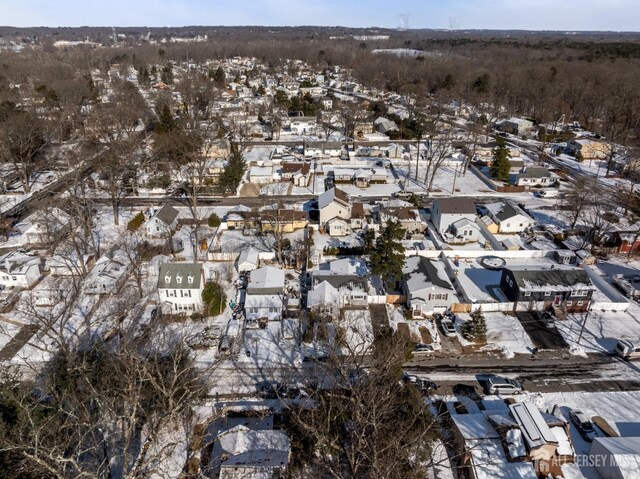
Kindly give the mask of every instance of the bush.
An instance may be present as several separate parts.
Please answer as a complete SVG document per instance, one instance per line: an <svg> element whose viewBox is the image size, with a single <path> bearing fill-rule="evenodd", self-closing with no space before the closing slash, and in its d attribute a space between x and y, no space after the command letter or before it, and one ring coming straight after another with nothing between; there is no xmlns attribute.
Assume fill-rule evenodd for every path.
<svg viewBox="0 0 640 479"><path fill-rule="evenodd" d="M216 228L220 226L221 222L220 218L219 217L216 213L212 213L209 217L208 219L208 223L209 227Z"/></svg>
<svg viewBox="0 0 640 479"><path fill-rule="evenodd" d="M130 231L137 231L143 223L145 219L143 212L139 212L129 221L127 225L127 229Z"/></svg>

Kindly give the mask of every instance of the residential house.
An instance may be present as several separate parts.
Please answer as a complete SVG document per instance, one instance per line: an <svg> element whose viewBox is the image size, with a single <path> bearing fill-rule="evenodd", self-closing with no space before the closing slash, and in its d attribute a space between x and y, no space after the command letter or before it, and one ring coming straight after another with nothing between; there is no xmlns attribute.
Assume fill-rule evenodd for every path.
<svg viewBox="0 0 640 479"><path fill-rule="evenodd" d="M159 268L158 285L157 284L159 298L162 304L167 304L171 314L176 314L200 312L203 306L202 295L205 286L205 282L203 265L199 263L162 263Z"/></svg>
<svg viewBox="0 0 640 479"><path fill-rule="evenodd" d="M588 310L593 295L596 289L585 269L562 265L552 265L548 267L536 266L522 266L503 269L500 282L500 287L509 301L516 303L529 303L532 309L539 310L553 307L563 311L578 312L584 312Z"/></svg>
<svg viewBox="0 0 640 479"><path fill-rule="evenodd" d="M407 305L412 311L413 317L431 316L435 313L444 313L457 299L453 286L447 275L442 262L421 256L413 256L406 259L402 272L402 288L406 298Z"/></svg>
<svg viewBox="0 0 640 479"><path fill-rule="evenodd" d="M640 470L640 437L626 436L621 437L596 437L591 444L588 457L593 458L599 458L592 463L600 478L607 479L636 479Z"/></svg>
<svg viewBox="0 0 640 479"><path fill-rule="evenodd" d="M558 177L545 167L523 167L520 172L512 176L511 182L517 186L526 186L531 187L536 186L549 187L555 185L558 181Z"/></svg>
<svg viewBox="0 0 640 479"><path fill-rule="evenodd" d="M252 166L249 171L249 182L256 184L265 184L273 182L274 180L273 166Z"/></svg>
<svg viewBox="0 0 640 479"><path fill-rule="evenodd" d="M523 209L511 202L499 202L486 205L487 214L498 227L497 230L498 233L521 233L527 230L535 224L535 220L528 215Z"/></svg>
<svg viewBox="0 0 640 479"><path fill-rule="evenodd" d="M32 245L36 244L43 245L54 243L61 239L71 228L71 219L69 214L56 207L53 207L38 211L32 214L28 219L31 223L30 227L24 231L27 242Z"/></svg>
<svg viewBox="0 0 640 479"><path fill-rule="evenodd" d="M348 196L345 192L337 187L333 187L318 196L319 220L320 228L327 228L327 223L332 219L337 217L348 221L351 217L352 205Z"/></svg>
<svg viewBox="0 0 640 479"><path fill-rule="evenodd" d="M307 307L316 309L325 314L336 314L340 308L347 306L367 306L368 302L369 287L368 278L371 273L364 260L351 257L336 260L321 264L318 270L311 270L311 288L307 296Z"/></svg>
<svg viewBox="0 0 640 479"><path fill-rule="evenodd" d="M153 212L149 220L145 222L143 226L146 236L153 238L163 238L165 237L177 228L179 211L167 204L161 208Z"/></svg>
<svg viewBox="0 0 640 479"><path fill-rule="evenodd" d="M476 209L475 204L472 198L462 197L452 198L439 198L433 201L431 212L431 221L439 233L442 234L448 231L453 223L462 219L467 219L474 223L476 216Z"/></svg>
<svg viewBox="0 0 640 479"><path fill-rule="evenodd" d="M215 477L222 479L242 479L253 478L257 479L266 478L284 477L291 453L291 443L287 433L281 430L265 429L250 429L242 423L230 429L220 432L215 441L211 453L210 463L219 465L218 473Z"/></svg>
<svg viewBox="0 0 640 479"><path fill-rule="evenodd" d="M627 254L631 253L634 254L640 251L640 235L634 231L614 231L611 235L610 243L618 253Z"/></svg>
<svg viewBox="0 0 640 479"><path fill-rule="evenodd" d="M341 142L335 141L308 141L304 143L304 155L306 158L331 157L340 157L342 152L342 146Z"/></svg>
<svg viewBox="0 0 640 479"><path fill-rule="evenodd" d="M418 209L414 207L389 207L381 210L380 215L381 222L384 226L388 220L399 222L401 226L405 231L407 235L424 234L426 230L426 223L422 218Z"/></svg>
<svg viewBox="0 0 640 479"><path fill-rule="evenodd" d="M275 230L280 232L289 233L306 227L308 223L306 212L287 209L278 208L276 209L265 209L259 212L249 211L244 211L230 212L226 218L227 228L233 230L256 229L262 232L271 232Z"/></svg>
<svg viewBox="0 0 640 479"><path fill-rule="evenodd" d="M216 138L216 139L207 140L203 146L203 152L207 158L216 159L227 159L231 152L230 144L229 140L224 138L220 139Z"/></svg>
<svg viewBox="0 0 640 479"><path fill-rule="evenodd" d="M496 129L500 131L522 136L530 134L533 130L533 123L529 120L521 118L512 117L512 118L498 122L496 125Z"/></svg>
<svg viewBox="0 0 640 479"><path fill-rule="evenodd" d="M599 160L606 159L611 152L611 146L603 140L594 138L586 138L575 138L568 141L566 146L566 150L575 156L579 156L584 160Z"/></svg>
<svg viewBox="0 0 640 479"><path fill-rule="evenodd" d="M353 231L366 231L371 230L378 231L380 226L376 221L374 217L375 213L374 209L367 205L361 202L354 202L352 205L350 222L349 225Z"/></svg>
<svg viewBox="0 0 640 479"><path fill-rule="evenodd" d="M118 250L109 255L104 255L97 260L93 268L87 275L83 283L86 294L113 294L117 292L126 280L131 270L132 265L128 257L123 250Z"/></svg>
<svg viewBox="0 0 640 479"><path fill-rule="evenodd" d="M290 117L290 130L292 134L299 135L311 135L315 134L316 129L317 125L317 121L316 117L308 117L301 116L297 117Z"/></svg>
<svg viewBox="0 0 640 479"><path fill-rule="evenodd" d="M285 275L283 270L279 268L271 266L267 266L251 271L248 285L246 289L245 300L245 316L247 321L270 320L278 320L282 318L282 314L284 303L284 295Z"/></svg>
<svg viewBox="0 0 640 479"><path fill-rule="evenodd" d="M320 102L323 109L326 110L331 110L333 107L333 99L329 97L323 97Z"/></svg>
<svg viewBox="0 0 640 479"><path fill-rule="evenodd" d="M42 270L42 261L39 257L23 254L16 251L10 251L0 257L0 290L3 291L15 288L29 288L35 284L41 276Z"/></svg>
<svg viewBox="0 0 640 479"><path fill-rule="evenodd" d="M354 125L354 132L355 138L360 140L364 139L366 135L374 133L375 129L374 125L372 121L357 121Z"/></svg>
<svg viewBox="0 0 640 479"><path fill-rule="evenodd" d="M242 250L239 255L237 259L236 265L238 272L253 271L259 267L259 252L256 248L250 247Z"/></svg>
<svg viewBox="0 0 640 479"><path fill-rule="evenodd" d="M398 131L398 127L394 121L382 117L378 117L374 122L374 126L375 130L381 133L386 135L394 131Z"/></svg>
<svg viewBox="0 0 640 479"><path fill-rule="evenodd" d="M475 221L473 221L467 218L462 218L451 224L448 231L442 234L444 240L450 244L463 244L476 242L481 239L482 235L478 226Z"/></svg>
<svg viewBox="0 0 640 479"><path fill-rule="evenodd" d="M350 222L339 217L335 217L326 222L326 231L329 235L334 237L341 236L345 236L351 233L352 229L351 230Z"/></svg>
<svg viewBox="0 0 640 479"><path fill-rule="evenodd" d="M308 186L312 177L310 170L312 165L308 162L286 162L281 164L281 176L282 180L290 181L296 186L300 186L304 187Z"/></svg>

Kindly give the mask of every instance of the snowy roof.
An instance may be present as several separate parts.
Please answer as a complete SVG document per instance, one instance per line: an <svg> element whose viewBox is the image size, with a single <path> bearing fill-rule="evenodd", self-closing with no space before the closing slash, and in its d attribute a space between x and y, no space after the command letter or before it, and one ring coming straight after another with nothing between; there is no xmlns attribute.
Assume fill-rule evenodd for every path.
<svg viewBox="0 0 640 479"><path fill-rule="evenodd" d="M529 449L538 447L549 443L557 445L559 442L555 435L554 435L544 419L538 408L532 404L528 403L517 403L509 406L512 414L520 427L526 444L528 445Z"/></svg>
<svg viewBox="0 0 640 479"><path fill-rule="evenodd" d="M349 203L349 198L347 194L342 190L338 188L334 187L326 191L319 195L318 200L318 205L319 209L323 209L334 201L338 200L348 205Z"/></svg>
<svg viewBox="0 0 640 479"><path fill-rule="evenodd" d="M570 456L574 454L574 451L569 439L563 427L556 426L551 428L551 431L556 438L558 442L558 446L557 453L559 455Z"/></svg>
<svg viewBox="0 0 640 479"><path fill-rule="evenodd" d="M451 417L460 433L465 440L464 441L482 439L499 439L500 436L487 419L483 413L476 413L474 414L452 414Z"/></svg>
<svg viewBox="0 0 640 479"><path fill-rule="evenodd" d="M319 270L314 272L314 274L322 274L321 272L330 272L336 274L347 274L364 275L369 273L369 269L363 259L352 257L348 257L324 263L319 266Z"/></svg>
<svg viewBox="0 0 640 479"><path fill-rule="evenodd" d="M403 268L403 273L408 291L411 294L436 286L442 288L453 290L453 286L448 279L442 262L433 260L420 256L412 256L407 259Z"/></svg>
<svg viewBox="0 0 640 479"><path fill-rule="evenodd" d="M283 304L283 299L281 295L277 294L252 294L250 293L246 295L245 302L245 308L282 308Z"/></svg>
<svg viewBox="0 0 640 479"><path fill-rule="evenodd" d="M515 428L513 429L509 429L506 433L506 440L508 448L509 457L513 459L525 457L527 454L526 448L524 444L522 432L519 428Z"/></svg>
<svg viewBox="0 0 640 479"><path fill-rule="evenodd" d="M338 291L327 281L322 281L321 283L308 292L307 299L307 307L311 307L323 304L328 304L337 303L339 296Z"/></svg>
<svg viewBox="0 0 640 479"><path fill-rule="evenodd" d="M251 248L246 248L241 251L238 258L238 265L246 262L257 265L259 264L259 252L257 249L250 247Z"/></svg>
<svg viewBox="0 0 640 479"><path fill-rule="evenodd" d="M283 467L288 464L291 445L290 440L285 432L278 430L252 430L241 424L229 430L224 432L218 436L221 448L227 457L221 465L228 467L249 466L266 467Z"/></svg>
<svg viewBox="0 0 640 479"><path fill-rule="evenodd" d="M282 269L271 266L265 266L251 272L247 291L249 294L274 293L282 292L284 288L285 278L285 274Z"/></svg>
<svg viewBox="0 0 640 479"><path fill-rule="evenodd" d="M545 291L549 290L558 291L570 291L582 289L591 290L596 290L590 278L586 271L581 268L559 265L553 265L549 267L536 266L532 267L524 266L514 266L504 269L505 273L510 270L521 291Z"/></svg>
<svg viewBox="0 0 640 479"><path fill-rule="evenodd" d="M530 462L509 462L506 457L501 441L496 437L491 439L477 441L467 445L471 456L473 471L476 479L537 479L534 467Z"/></svg>
<svg viewBox="0 0 640 479"><path fill-rule="evenodd" d="M250 177L263 176L265 176L270 177L273 173L273 167L269 166L253 166L250 170Z"/></svg>

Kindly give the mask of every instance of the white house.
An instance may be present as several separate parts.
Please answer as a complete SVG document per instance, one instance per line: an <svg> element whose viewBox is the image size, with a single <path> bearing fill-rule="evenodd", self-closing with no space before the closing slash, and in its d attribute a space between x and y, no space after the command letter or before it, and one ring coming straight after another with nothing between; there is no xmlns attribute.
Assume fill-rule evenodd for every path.
<svg viewBox="0 0 640 479"><path fill-rule="evenodd" d="M311 271L311 280L312 288L307 295L307 307L312 308L319 308L324 313L336 313L338 308L346 306L364 306L368 305L369 287L368 277L371 273L364 260L351 257L336 260L321 264L319 269Z"/></svg>
<svg viewBox="0 0 640 479"><path fill-rule="evenodd" d="M498 233L519 233L523 232L535 224L535 220L532 218L518 206L510 202L499 202L486 205L487 214L498 226Z"/></svg>
<svg viewBox="0 0 640 479"><path fill-rule="evenodd" d="M317 141L310 141L304 143L304 156L308 158L315 157L340 157L342 150L342 146L340 142L330 141L325 142Z"/></svg>
<svg viewBox="0 0 640 479"><path fill-rule="evenodd" d="M131 268L131 264L124 252L120 251L116 251L111 257L104 255L97 260L92 270L89 272L84 281L84 289L87 294L110 294L115 293L126 280Z"/></svg>
<svg viewBox="0 0 640 479"><path fill-rule="evenodd" d="M453 244L461 244L475 242L479 240L481 236L479 228L475 222L467 218L462 218L451 224L448 232L443 233L443 239L447 242Z"/></svg>
<svg viewBox="0 0 640 479"><path fill-rule="evenodd" d="M499 122L495 125L497 130L517 135L526 135L531 133L533 129L534 125L530 120L519 118L512 117L512 118Z"/></svg>
<svg viewBox="0 0 640 479"><path fill-rule="evenodd" d="M454 223L462 219L467 219L474 223L476 216L476 208L472 198L463 197L453 198L439 198L433 201L433 205L431 211L431 221L440 234L447 232Z"/></svg>
<svg viewBox="0 0 640 479"><path fill-rule="evenodd" d="M11 251L0 257L0 290L6 290L14 288L28 288L37 282L41 275L42 260L39 257L22 254L16 251Z"/></svg>
<svg viewBox="0 0 640 479"><path fill-rule="evenodd" d="M257 184L264 184L273 182L274 178L273 167L271 166L252 166L249 171L249 182Z"/></svg>
<svg viewBox="0 0 640 479"><path fill-rule="evenodd" d="M403 268L402 286L407 298L407 305L412 311L414 317L430 316L435 313L444 313L453 303L457 303L457 298L452 284L448 278L444 265L441 261L433 260L420 256L412 256L407 259Z"/></svg>
<svg viewBox="0 0 640 479"><path fill-rule="evenodd" d="M250 247L242 250L239 255L237 261L237 268L238 272L252 271L258 268L259 264L259 252L256 248Z"/></svg>
<svg viewBox="0 0 640 479"><path fill-rule="evenodd" d="M316 117L291 117L290 120L291 121L290 128L292 134L301 135L310 135L314 134L316 129L317 123Z"/></svg>
<svg viewBox="0 0 640 479"><path fill-rule="evenodd" d="M333 187L318 196L319 219L320 227L325 229L329 220L338 217L346 220L350 219L352 206L348 196L345 192L336 187Z"/></svg>
<svg viewBox="0 0 640 479"><path fill-rule="evenodd" d="M143 225L145 233L148 237L155 238L161 238L165 236L176 229L178 222L178 210L167 204L157 211L153 212L149 220Z"/></svg>
<svg viewBox="0 0 640 479"><path fill-rule="evenodd" d="M70 216L59 208L53 207L38 211L31 215L28 219L32 225L24 232L26 239L29 244L45 244L57 241L69 228L70 224Z"/></svg>
<svg viewBox="0 0 640 479"><path fill-rule="evenodd" d="M279 268L271 266L266 266L251 271L245 297L245 316L248 321L256 321L261 319L274 320L279 320L282 316L284 301L284 293L285 275L283 270Z"/></svg>
<svg viewBox="0 0 640 479"><path fill-rule="evenodd" d="M523 167L519 173L513 176L512 183L518 186L552 186L556 184L558 180L557 176L544 167Z"/></svg>
<svg viewBox="0 0 640 479"><path fill-rule="evenodd" d="M210 463L215 464L220 464L218 479L224 479L271 478L284 476L290 458L291 444L290 439L283 430L251 429L240 423L231 429L221 432L217 437L211 452Z"/></svg>
<svg viewBox="0 0 640 479"><path fill-rule="evenodd" d="M345 236L351 233L352 230L350 226L349 222L339 217L335 217L326 222L326 230L330 236Z"/></svg>
<svg viewBox="0 0 640 479"><path fill-rule="evenodd" d="M175 314L197 312L201 310L203 305L202 298L202 294L205 285L203 265L199 263L164 263L160 265L158 280L158 291L160 302L170 305L171 313Z"/></svg>

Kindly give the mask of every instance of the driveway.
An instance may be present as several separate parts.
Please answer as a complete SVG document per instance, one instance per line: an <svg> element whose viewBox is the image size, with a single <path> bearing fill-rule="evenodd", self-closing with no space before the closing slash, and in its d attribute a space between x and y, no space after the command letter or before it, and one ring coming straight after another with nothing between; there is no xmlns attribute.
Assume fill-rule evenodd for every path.
<svg viewBox="0 0 640 479"><path fill-rule="evenodd" d="M555 326L553 327L547 327L537 319L533 313L525 312L519 312L515 314L529 336L534 346L539 349L549 350L550 349L568 349L569 346L564 339Z"/></svg>

